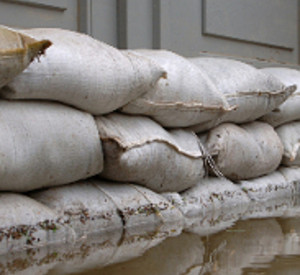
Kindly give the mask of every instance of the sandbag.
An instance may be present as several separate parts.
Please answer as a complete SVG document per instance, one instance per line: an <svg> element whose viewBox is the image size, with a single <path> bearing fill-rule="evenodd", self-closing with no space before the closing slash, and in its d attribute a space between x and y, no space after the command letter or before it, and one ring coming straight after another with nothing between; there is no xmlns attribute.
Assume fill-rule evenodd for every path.
<svg viewBox="0 0 300 275"><path fill-rule="evenodd" d="M109 182L93 179L63 186L55 187L44 190L29 193L29 196L52 209L69 225L75 230L77 239L83 236L105 232L120 230L124 231L123 235L133 236L147 231L156 232L160 227L169 222L178 225L177 231L181 232L183 221L181 214L178 209L174 208L165 198L145 188L131 184ZM169 233L174 235L174 232ZM142 231L139 230L143 227Z"/></svg>
<svg viewBox="0 0 300 275"><path fill-rule="evenodd" d="M75 231L77 239L83 236L87 236L96 233L100 233L112 231L123 231L123 225L121 217L118 213L116 205L102 192L97 188L97 184L92 180L88 181L80 181L76 183L64 186L55 187L48 189L29 193L30 197L54 210L62 218L66 224L70 225Z"/></svg>
<svg viewBox="0 0 300 275"><path fill-rule="evenodd" d="M270 67L272 68L265 68L261 69L263 72L268 73L279 79L284 85L288 86L297 84L297 90L284 102L271 112L263 116L261 119L262 120L270 124L275 127L285 123L300 119L300 71L294 69L286 68L276 68Z"/></svg>
<svg viewBox="0 0 300 275"><path fill-rule="evenodd" d="M0 103L1 116L0 125L0 157L1 161L0 174L0 190L13 191L27 191L39 188L69 183L98 174L102 170L103 164L103 157L101 144L94 119L91 115L63 105L55 103L41 102L29 102L8 101L2 100Z"/></svg>
<svg viewBox="0 0 300 275"><path fill-rule="evenodd" d="M192 132L183 130L175 130L168 132L158 124L147 117L123 115L114 113L106 116L96 118L96 121L102 142L105 159L104 169L101 175L102 177L118 181L134 182L145 186L152 190L160 192L165 191L181 191L194 185L204 176L205 172L203 166L203 156L199 146L197 138Z"/></svg>
<svg viewBox="0 0 300 275"><path fill-rule="evenodd" d="M278 169L278 170L285 178L288 183L294 185L294 189L295 195L300 195L300 167L295 166L293 167L287 167L283 166Z"/></svg>
<svg viewBox="0 0 300 275"><path fill-rule="evenodd" d="M224 115L205 124L196 125L193 129L197 132L201 132L211 128L224 122L244 123L253 121L273 110L283 102L295 91L296 87L292 86L287 87L275 77L253 67L253 66L235 60L220 58L200 58L198 57L189 59L193 64L206 71L212 81L223 94L231 107L236 107L230 112L224 113Z"/></svg>
<svg viewBox="0 0 300 275"><path fill-rule="evenodd" d="M294 121L296 122L292 122L285 124L284 124L275 129L282 142L284 147L284 151L282 160L282 164L286 166L299 166L300 164L300 151L299 153L300 143L299 141L300 137L300 122L298 121Z"/></svg>
<svg viewBox="0 0 300 275"><path fill-rule="evenodd" d="M275 200L281 198L291 198L295 194L295 190L294 186L291 182L287 181L280 171L276 171L264 176L249 180L239 181L240 185L243 191L247 193L252 200L259 201Z"/></svg>
<svg viewBox="0 0 300 275"><path fill-rule="evenodd" d="M45 51L52 43L48 40L36 40L22 33L7 27L0 25L0 88L2 87L10 81L17 75L23 71L34 59L44 53Z"/></svg>
<svg viewBox="0 0 300 275"><path fill-rule="evenodd" d="M43 99L54 100L69 104L94 114L99 114L108 113L116 109L148 91L164 73L163 69L149 60L137 56L132 53L125 54L112 47L83 34L61 29L38 29L21 30L22 32L37 39L50 39L53 43L52 47L47 52L46 56L41 58L41 62L34 62L21 74L10 83L0 92L1 96L8 98L29 99Z"/></svg>
<svg viewBox="0 0 300 275"><path fill-rule="evenodd" d="M223 174L226 177L232 180L240 180L254 178L273 172L280 164L283 152L283 146L278 136L272 127L266 123L258 122L251 122L253 123L244 124L239 126L231 123L225 123L200 136L200 137L208 151L211 154L215 161L217 166Z"/></svg>
<svg viewBox="0 0 300 275"><path fill-rule="evenodd" d="M215 119L225 112L229 110L228 105L224 97L210 80L205 70L201 70L183 57L169 51L163 50L135 50L134 53L149 58L164 68L167 73L167 79L160 79L155 87L150 91L137 99L132 101L120 110L126 113L147 115L157 121L162 125L168 127L184 127L206 122Z"/></svg>
<svg viewBox="0 0 300 275"><path fill-rule="evenodd" d="M206 236L220 231L233 225L242 215L247 210L250 200L246 193L242 191L240 187L230 181L223 178L216 178L210 177L201 180L197 185L179 194L177 193L164 193L164 196L177 208L181 211L184 216L185 225L184 228L185 231L195 233L201 236Z"/></svg>
<svg viewBox="0 0 300 275"><path fill-rule="evenodd" d="M60 220L58 215L54 211L40 203L26 196L20 194L8 193L2 192L0 196L0 254L4 254L10 251L33 247L68 242L73 242L75 239L75 235L74 231Z"/></svg>

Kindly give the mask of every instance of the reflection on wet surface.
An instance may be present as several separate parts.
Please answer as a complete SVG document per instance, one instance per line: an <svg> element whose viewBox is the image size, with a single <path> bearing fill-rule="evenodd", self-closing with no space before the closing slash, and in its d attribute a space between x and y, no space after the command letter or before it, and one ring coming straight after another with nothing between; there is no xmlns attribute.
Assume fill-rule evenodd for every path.
<svg viewBox="0 0 300 275"><path fill-rule="evenodd" d="M243 215L236 211L226 211L227 215L222 212L209 213L204 217L195 218L187 224L188 232L180 233L175 223L166 224L154 230L150 227L135 228L124 233L119 231L98 235L93 235L71 246L53 246L30 250L23 252L15 252L0 256L0 274L103 274L134 274L156 275L183 274L188 275L203 274L300 274L300 199L298 198L277 200L263 204L254 203Z"/></svg>

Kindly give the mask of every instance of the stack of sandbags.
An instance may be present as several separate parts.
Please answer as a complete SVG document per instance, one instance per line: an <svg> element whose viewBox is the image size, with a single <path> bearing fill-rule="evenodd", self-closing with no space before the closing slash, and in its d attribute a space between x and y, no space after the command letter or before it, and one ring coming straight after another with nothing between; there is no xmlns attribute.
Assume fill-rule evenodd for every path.
<svg viewBox="0 0 300 275"><path fill-rule="evenodd" d="M178 234L184 225L186 230L202 235L220 230L238 219L243 214L252 194L246 195L244 182L238 186L223 178L206 178L208 163L212 171L235 181L246 181L274 172L282 160L283 146L279 136L285 136L266 123L253 121L276 108L295 91L294 83L281 82L278 78L243 63L224 59L200 58L189 60L168 51L147 50L121 51L85 35L61 29L33 29L16 32L2 27L12 37L20 37L24 40L22 52L23 64L11 73L8 65L7 73L3 73L6 79L0 81L0 96L14 101L0 100L0 158L3 164L0 170L0 190L13 191L25 191L54 186L59 186L30 193L31 197L54 211L54 216L75 234L75 240L104 231L120 230L124 233L122 239L129 241L113 257L126 260L132 242L145 226L151 233L159 229L168 234ZM121 183L91 181L62 186L95 175ZM166 196L170 201L143 187L129 184L137 183L157 192L174 192ZM156 242L142 242L136 246L142 252ZM53 44L38 61L34 61L25 69L35 56L42 54L51 43ZM172 221L177 224L171 230L161 230ZM198 136L186 127L199 131L206 131ZM19 45L10 48L19 50Z"/></svg>

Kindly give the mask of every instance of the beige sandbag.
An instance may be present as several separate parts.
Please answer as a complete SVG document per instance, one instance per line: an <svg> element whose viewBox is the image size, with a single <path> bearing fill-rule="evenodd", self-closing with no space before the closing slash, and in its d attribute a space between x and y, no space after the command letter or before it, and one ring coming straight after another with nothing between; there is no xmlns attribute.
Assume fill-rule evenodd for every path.
<svg viewBox="0 0 300 275"><path fill-rule="evenodd" d="M222 114L228 110L228 104L224 97L210 80L205 70L201 70L183 57L169 51L163 50L135 50L134 53L147 57L156 62L166 70L168 76L167 79L160 79L155 88L137 99L132 101L121 110L124 112L134 114L142 114L150 116L164 126L169 127L184 127L200 123L204 123L217 118Z"/></svg>
<svg viewBox="0 0 300 275"><path fill-rule="evenodd" d="M109 115L101 117L97 117L96 121L102 142L105 158L105 162L104 169L100 176L114 180L138 183L158 192L167 191L181 191L194 185L204 176L205 172L203 166L203 155L199 147L197 138L192 132L183 130L174 130L169 132L164 129L158 124L147 117L122 115L114 113Z"/></svg>
<svg viewBox="0 0 300 275"><path fill-rule="evenodd" d="M215 85L223 94L231 107L236 106L236 108L230 112L226 113L218 119L210 121L205 124L201 124L192 128L197 132L204 131L224 122L244 123L253 121L262 116L268 113L274 109L287 99L295 90L295 86L286 87L275 77L253 67L253 66L235 60L220 58L201 58L200 57L188 59L201 69L205 70Z"/></svg>
<svg viewBox="0 0 300 275"><path fill-rule="evenodd" d="M260 69L264 72L272 75L280 80L284 85L288 86L297 84L297 89L295 93L291 95L288 99L271 112L262 117L261 120L265 121L275 127L285 123L300 119L300 71L298 70L287 68L276 68L270 67L272 68L266 68Z"/></svg>
<svg viewBox="0 0 300 275"><path fill-rule="evenodd" d="M223 230L233 225L243 214L247 210L250 200L245 192L243 192L239 186L223 178L216 178L210 177L201 180L197 185L179 194L177 193L165 193L164 196L177 208L181 211L184 216L185 225L184 228L185 231L195 233L201 236L206 236Z"/></svg>
<svg viewBox="0 0 300 275"><path fill-rule="evenodd" d="M48 245L57 243L72 242L75 240L75 235L74 231L60 220L56 212L32 199L24 195L11 193L0 193L0 254L4 254L14 250L18 250L31 247Z"/></svg>
<svg viewBox="0 0 300 275"><path fill-rule="evenodd" d="M2 87L10 81L17 75L23 71L34 59L44 53L45 51L52 43L48 40L36 40L28 36L10 28L0 25L0 88Z"/></svg>
<svg viewBox="0 0 300 275"><path fill-rule="evenodd" d="M299 153L300 143L299 141L300 137L300 122L298 121L294 121L296 122L292 122L285 124L284 124L275 129L282 142L284 147L284 151L282 160L282 164L286 166L299 166L300 164L300 151Z"/></svg>
<svg viewBox="0 0 300 275"><path fill-rule="evenodd" d="M229 123L225 123L220 125L201 136L205 146L210 154L212 155L218 167L223 174L230 179L235 180L240 180L254 178L273 172L280 164L283 152L283 146L278 136L272 127L266 123L258 122L247 123L239 126Z"/></svg>
<svg viewBox="0 0 300 275"><path fill-rule="evenodd" d="M283 166L278 169L278 170L285 178L288 183L294 185L294 189L295 195L299 195L300 193L300 167L295 166L293 167L285 167Z"/></svg>
<svg viewBox="0 0 300 275"><path fill-rule="evenodd" d="M116 109L148 91L164 73L163 69L145 58L139 57L131 53L125 54L112 47L83 34L61 29L40 29L36 29L22 30L22 32L37 39L49 39L54 43L45 56L41 58L41 62L34 62L21 74L16 78L4 89L0 93L4 97L8 98L31 99L45 99L54 100L69 104L94 114L99 114L108 113Z"/></svg>
<svg viewBox="0 0 300 275"><path fill-rule="evenodd" d="M55 187L48 189L30 193L29 196L52 209L56 211L61 218L75 230L77 239L83 236L87 236L96 233L100 233L112 231L123 231L123 223L116 206L106 195L97 188L97 181L89 180L91 181L80 181L80 182L64 186Z"/></svg>
<svg viewBox="0 0 300 275"><path fill-rule="evenodd" d="M281 197L286 198L291 198L295 192L294 191L294 185L287 181L285 177L278 171L274 172L264 176L249 180L244 180L239 182L241 187L248 195L252 200L260 201L264 201L281 198Z"/></svg>
<svg viewBox="0 0 300 275"><path fill-rule="evenodd" d="M1 116L0 125L0 157L1 161L0 174L0 190L15 191L26 191L44 187L64 184L69 183L98 174L102 170L103 162L102 148L94 119L91 115L63 105L55 103L41 102L28 102L8 101L2 100L0 103Z"/></svg>

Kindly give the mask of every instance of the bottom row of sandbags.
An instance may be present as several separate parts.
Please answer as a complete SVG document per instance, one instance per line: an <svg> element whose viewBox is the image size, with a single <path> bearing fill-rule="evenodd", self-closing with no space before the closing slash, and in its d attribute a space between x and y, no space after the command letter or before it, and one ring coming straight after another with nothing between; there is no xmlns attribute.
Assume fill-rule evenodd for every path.
<svg viewBox="0 0 300 275"><path fill-rule="evenodd" d="M253 180L245 181L235 184L224 178L205 178L194 187L181 193L168 193L158 194L144 187L132 184L106 182L95 179L23 194L11 193L0 193L0 254L25 248L63 243L73 243L88 236L110 232L117 230L128 236L134 236L147 228L146 232L163 232L167 235L177 235L183 230L196 233L202 236L219 231L231 225L236 221L244 217L252 218L263 213L256 203L268 198L272 201L283 198L290 198L299 193L300 168L281 168L272 174Z"/></svg>

